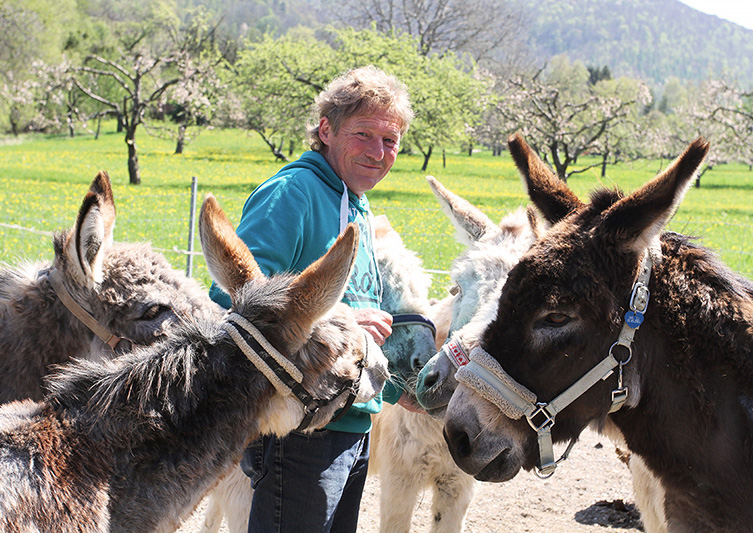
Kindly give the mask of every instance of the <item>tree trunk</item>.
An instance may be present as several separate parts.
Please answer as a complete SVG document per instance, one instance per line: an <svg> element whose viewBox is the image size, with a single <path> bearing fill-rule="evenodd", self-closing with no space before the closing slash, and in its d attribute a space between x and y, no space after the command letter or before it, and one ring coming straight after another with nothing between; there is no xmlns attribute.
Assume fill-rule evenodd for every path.
<svg viewBox="0 0 753 533"><path fill-rule="evenodd" d="M289 142L289 145L288 156L291 157L293 156L294 152L295 143L293 139L292 138Z"/></svg>
<svg viewBox="0 0 753 533"><path fill-rule="evenodd" d="M130 184L135 185L141 184L137 152L137 148L135 142L135 126L126 132L126 142L128 149L128 167Z"/></svg>
<svg viewBox="0 0 753 533"><path fill-rule="evenodd" d="M95 134L95 140L98 140L100 132L101 126L102 114L98 114L97 119L97 126Z"/></svg>
<svg viewBox="0 0 753 533"><path fill-rule="evenodd" d="M185 142L185 138L186 124L179 124L178 128L178 132L176 145L175 154L182 154L184 149Z"/></svg>
<svg viewBox="0 0 753 533"><path fill-rule="evenodd" d="M259 134L270 149L276 158L277 159L288 163L288 158L277 148L271 140L267 138L263 132L257 129L253 131L255 131Z"/></svg>
<svg viewBox="0 0 753 533"><path fill-rule="evenodd" d="M446 168L446 151L444 147L442 151L443 168Z"/></svg>
<svg viewBox="0 0 753 533"><path fill-rule="evenodd" d="M700 188L701 184L701 178L706 171L713 170L713 165L706 165L697 175L694 184L696 188Z"/></svg>
<svg viewBox="0 0 753 533"><path fill-rule="evenodd" d="M424 160L423 165L421 169L422 172L427 170L429 161L430 158L433 150L433 146L429 146L428 150L422 153L424 153Z"/></svg>
<svg viewBox="0 0 753 533"><path fill-rule="evenodd" d="M557 145L550 145L549 152L552 158L552 165L556 171L557 175L562 181L566 183L568 177L567 170L571 161L570 156L565 156L564 160L561 160Z"/></svg>
<svg viewBox="0 0 753 533"><path fill-rule="evenodd" d="M471 157L473 152L473 144L471 143L469 143L468 152L468 156Z"/></svg>
<svg viewBox="0 0 753 533"><path fill-rule="evenodd" d="M74 110L70 103L68 103L67 106L66 120L69 131L69 135L72 139L75 135L74 128Z"/></svg>
<svg viewBox="0 0 753 533"><path fill-rule="evenodd" d="M602 178L606 177L607 160L608 158L609 153L608 151L603 154L602 164L601 167L601 176Z"/></svg>

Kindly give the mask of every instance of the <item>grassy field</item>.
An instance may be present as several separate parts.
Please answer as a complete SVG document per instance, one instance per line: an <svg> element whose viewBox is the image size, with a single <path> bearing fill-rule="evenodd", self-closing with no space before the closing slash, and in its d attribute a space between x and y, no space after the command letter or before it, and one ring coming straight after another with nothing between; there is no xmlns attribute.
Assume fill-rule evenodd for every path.
<svg viewBox="0 0 753 533"><path fill-rule="evenodd" d="M173 143L148 136L143 129L137 138L142 176L141 186L128 185L124 137L114 132L114 123L105 125L98 141L90 135L71 137L42 135L0 138L0 261L14 263L21 259L51 258L52 253L49 232L70 227L89 184L100 168L107 170L112 178L118 215L114 239L121 241L148 241L163 252L176 268L185 268L189 226L192 175L198 178L199 204L206 193L213 192L232 221L237 223L245 199L252 190L281 166L257 137L233 130L211 130L203 133L182 155L173 155ZM717 251L730 267L753 279L753 172L740 165L723 165L703 175L701 189L691 188L669 229L702 237L702 243ZM389 177L368 195L375 214L386 213L409 247L420 254L426 268L445 272L461 249L453 240L453 228L439 209L421 171L421 156L400 155ZM527 203L517 172L508 156L494 157L482 150L469 157L464 153L447 153L446 168L442 166L441 152L432 158L428 172L497 221L509 211ZM667 162L643 161L609 168L605 180L595 171L573 176L569 185L583 198L596 184L632 191L654 175ZM195 258L194 276L207 286L210 282L202 257ZM445 274L436 274L433 293L441 296L450 281Z"/></svg>

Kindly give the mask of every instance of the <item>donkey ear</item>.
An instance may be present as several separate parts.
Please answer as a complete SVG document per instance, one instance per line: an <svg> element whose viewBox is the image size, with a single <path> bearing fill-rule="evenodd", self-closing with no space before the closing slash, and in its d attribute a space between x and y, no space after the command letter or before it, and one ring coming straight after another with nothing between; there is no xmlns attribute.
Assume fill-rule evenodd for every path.
<svg viewBox="0 0 753 533"><path fill-rule="evenodd" d="M349 223L345 230L338 238L326 254L306 268L294 281L291 286L292 303L289 309L289 316L291 323L296 324L303 330L307 331L315 321L330 310L335 304L341 300L351 276L358 247L359 231L355 224Z"/></svg>
<svg viewBox="0 0 753 533"><path fill-rule="evenodd" d="M247 281L265 277L245 243L238 237L232 225L213 195L208 194L202 205L199 221L199 230L203 253L211 276L223 290L234 298L235 294Z"/></svg>
<svg viewBox="0 0 753 533"><path fill-rule="evenodd" d="M584 205L566 185L563 181L559 179L528 145L518 132L508 138L508 146L512 157L519 171L530 198L549 223L554 224L576 209Z"/></svg>
<svg viewBox="0 0 753 533"><path fill-rule="evenodd" d="M657 237L674 214L692 182L709 149L709 142L702 138L698 138L665 170L632 194L622 199L611 207L605 214L601 227L616 241L625 245L631 250L640 253Z"/></svg>
<svg viewBox="0 0 753 533"><path fill-rule="evenodd" d="M67 234L63 247L63 252L67 259L68 273L82 285L91 288L102 282L104 258L112 243L116 212L111 184L108 174L104 171L100 171L92 182L79 210L76 222L72 230Z"/></svg>
<svg viewBox="0 0 753 533"><path fill-rule="evenodd" d="M434 176L425 176L432 190L443 210L453 224L456 230L456 238L461 244L470 245L479 240L486 235L500 232L499 227L490 220L487 216L471 203L448 190Z"/></svg>

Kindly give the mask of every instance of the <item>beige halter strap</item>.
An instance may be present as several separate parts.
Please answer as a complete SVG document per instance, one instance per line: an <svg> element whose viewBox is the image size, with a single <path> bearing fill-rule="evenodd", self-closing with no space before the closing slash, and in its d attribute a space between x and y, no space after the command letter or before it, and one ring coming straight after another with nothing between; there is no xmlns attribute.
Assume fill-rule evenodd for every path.
<svg viewBox="0 0 753 533"><path fill-rule="evenodd" d="M120 342L124 340L134 343L126 338L117 336L99 323L94 317L77 302L74 299L64 285L58 270L53 268L48 272L47 277L56 295L63 305L81 322L114 351Z"/></svg>

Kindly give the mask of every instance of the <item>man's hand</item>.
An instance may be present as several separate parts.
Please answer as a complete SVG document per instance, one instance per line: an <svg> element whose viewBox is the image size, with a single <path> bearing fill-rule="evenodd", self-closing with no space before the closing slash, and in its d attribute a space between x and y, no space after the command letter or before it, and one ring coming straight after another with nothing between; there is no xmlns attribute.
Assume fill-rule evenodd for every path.
<svg viewBox="0 0 753 533"><path fill-rule="evenodd" d="M384 345L386 339L392 332L392 316L388 313L378 309L368 308L362 309L353 309L357 323L362 327L371 335L376 343L380 346Z"/></svg>
<svg viewBox="0 0 753 533"><path fill-rule="evenodd" d="M416 401L412 399L410 395L404 392L403 392L399 398L397 404L409 411L415 413L426 414L426 412Z"/></svg>

